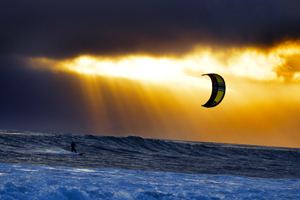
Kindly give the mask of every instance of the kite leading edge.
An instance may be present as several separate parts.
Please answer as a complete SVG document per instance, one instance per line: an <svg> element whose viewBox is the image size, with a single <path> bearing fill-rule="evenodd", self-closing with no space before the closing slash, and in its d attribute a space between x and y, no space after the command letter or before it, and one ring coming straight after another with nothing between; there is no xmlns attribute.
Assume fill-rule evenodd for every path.
<svg viewBox="0 0 300 200"><path fill-rule="evenodd" d="M212 91L210 99L203 105L201 106L209 108L217 106L223 99L225 95L225 89L226 91L225 83L224 79L219 75L218 74L210 73L208 74L203 74L202 76L208 75L211 79L212 83Z"/></svg>

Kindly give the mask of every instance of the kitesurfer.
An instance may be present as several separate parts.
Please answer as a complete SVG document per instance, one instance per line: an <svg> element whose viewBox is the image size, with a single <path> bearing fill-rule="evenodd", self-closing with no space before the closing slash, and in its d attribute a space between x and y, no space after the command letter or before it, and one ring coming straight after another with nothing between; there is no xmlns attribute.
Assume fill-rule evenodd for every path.
<svg viewBox="0 0 300 200"><path fill-rule="evenodd" d="M77 153L75 148L76 144L72 141L71 146L71 150L73 153L73 150L76 154Z"/></svg>

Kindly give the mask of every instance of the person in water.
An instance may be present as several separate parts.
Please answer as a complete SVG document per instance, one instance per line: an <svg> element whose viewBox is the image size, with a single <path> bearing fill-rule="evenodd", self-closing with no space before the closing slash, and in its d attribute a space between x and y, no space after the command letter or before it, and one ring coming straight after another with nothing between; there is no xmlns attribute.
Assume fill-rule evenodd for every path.
<svg viewBox="0 0 300 200"><path fill-rule="evenodd" d="M71 150L73 153L73 151L77 154L75 147L76 145L72 140L71 146Z"/></svg>

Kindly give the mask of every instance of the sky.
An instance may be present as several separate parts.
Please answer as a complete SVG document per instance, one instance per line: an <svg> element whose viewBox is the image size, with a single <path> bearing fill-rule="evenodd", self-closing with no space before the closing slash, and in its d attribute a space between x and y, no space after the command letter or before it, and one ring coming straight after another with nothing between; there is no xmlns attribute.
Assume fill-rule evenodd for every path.
<svg viewBox="0 0 300 200"><path fill-rule="evenodd" d="M1 32L0 37L0 129L5 129L121 136L133 135L149 138L274 146L293 147L300 148L300 96L299 92L300 82L300 2L292 0L225 0L175 0L169 1L147 0L100 0L42 0L12 1L4 0L0 9ZM216 73L222 76L226 83L226 93L222 103L213 108L205 108L201 106L209 99L211 92L211 79L205 73Z"/></svg>

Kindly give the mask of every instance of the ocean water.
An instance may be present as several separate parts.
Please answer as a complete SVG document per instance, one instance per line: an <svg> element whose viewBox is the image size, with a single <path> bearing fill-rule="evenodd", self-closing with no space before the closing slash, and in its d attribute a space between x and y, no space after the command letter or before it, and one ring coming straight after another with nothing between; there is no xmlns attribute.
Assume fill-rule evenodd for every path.
<svg viewBox="0 0 300 200"><path fill-rule="evenodd" d="M300 199L300 149L288 148L254 146L195 142L148 139L134 136L122 137L84 135L60 133L44 133L1 130L0 135L0 199ZM82 156L70 152L70 144L74 140L78 152L85 152Z"/></svg>

